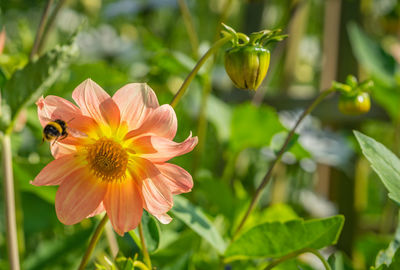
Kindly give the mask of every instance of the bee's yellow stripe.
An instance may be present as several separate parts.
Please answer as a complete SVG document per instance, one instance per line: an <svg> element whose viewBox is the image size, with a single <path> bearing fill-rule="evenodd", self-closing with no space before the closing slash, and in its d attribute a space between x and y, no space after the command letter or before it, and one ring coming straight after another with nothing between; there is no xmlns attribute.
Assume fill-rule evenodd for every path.
<svg viewBox="0 0 400 270"><path fill-rule="evenodd" d="M62 132L63 131L61 126L56 122L50 122L46 125L50 125L56 128L61 135Z"/></svg>

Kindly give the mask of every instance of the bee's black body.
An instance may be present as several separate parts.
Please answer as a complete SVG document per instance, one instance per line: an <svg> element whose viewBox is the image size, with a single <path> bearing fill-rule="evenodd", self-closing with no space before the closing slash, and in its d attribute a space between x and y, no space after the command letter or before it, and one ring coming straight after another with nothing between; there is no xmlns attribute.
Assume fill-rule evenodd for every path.
<svg viewBox="0 0 400 270"><path fill-rule="evenodd" d="M43 132L43 140L50 141L54 140L63 139L67 137L68 135L67 131L67 127L66 122L60 119L56 119L56 120L50 122L44 127Z"/></svg>

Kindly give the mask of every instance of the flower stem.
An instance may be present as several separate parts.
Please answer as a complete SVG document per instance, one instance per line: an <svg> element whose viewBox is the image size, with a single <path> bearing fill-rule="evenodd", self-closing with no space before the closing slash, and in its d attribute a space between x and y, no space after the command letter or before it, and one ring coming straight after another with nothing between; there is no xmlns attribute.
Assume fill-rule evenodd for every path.
<svg viewBox="0 0 400 270"><path fill-rule="evenodd" d="M105 227L105 234L107 239L111 254L113 258L116 258L117 254L118 254L119 248L115 235L110 222L108 222Z"/></svg>
<svg viewBox="0 0 400 270"><path fill-rule="evenodd" d="M233 241L237 237L240 231L243 227L247 219L253 210L263 190L269 182L271 178L273 170L275 166L280 160L291 140L297 128L302 121L307 115L311 113L314 108L326 97L330 94L336 90L332 88L321 92L319 96L309 106L306 110L304 110L295 124L288 134L281 148L272 162L268 170L261 183L256 190L255 194L253 195L252 200L247 210L235 232L232 239Z"/></svg>
<svg viewBox="0 0 400 270"><path fill-rule="evenodd" d="M149 269L152 269L152 266L150 258L145 241L144 236L142 224L140 221L138 228L140 238L141 242L143 255L144 259L144 261Z"/></svg>
<svg viewBox="0 0 400 270"><path fill-rule="evenodd" d="M185 0L178 0L178 2L182 15L184 22L189 38L190 43L192 48L193 55L197 60L198 56L198 50L199 44L196 32L191 14Z"/></svg>
<svg viewBox="0 0 400 270"><path fill-rule="evenodd" d="M216 42L214 44L201 58L187 77L176 94L172 100L170 104L173 107L175 107L185 92L186 92L187 88L198 72L201 67L211 55L221 47L232 39L233 38L230 34L230 36L226 36L220 39Z"/></svg>
<svg viewBox="0 0 400 270"><path fill-rule="evenodd" d="M11 142L10 135L7 134L2 137L3 164L4 184L4 193L6 209L5 213L6 215L7 243L9 263L10 263L10 269L15 270L20 270L18 247L17 235L15 203L14 184L13 176L12 161Z"/></svg>
<svg viewBox="0 0 400 270"><path fill-rule="evenodd" d="M40 55L42 51L44 45L47 39L49 33L53 26L59 11L60 11L62 7L66 2L68 0L59 0L59 1L56 5L49 18L46 25L42 36L40 39L37 50L38 54Z"/></svg>
<svg viewBox="0 0 400 270"><path fill-rule="evenodd" d="M264 270L268 270L272 269L279 264L285 261L293 258L296 257L301 254L306 253L312 253L320 259L320 260L323 264L326 270L332 270L330 266L323 256L318 252L318 250L311 248L305 248L297 251L295 251L284 256L271 262Z"/></svg>
<svg viewBox="0 0 400 270"><path fill-rule="evenodd" d="M97 227L91 239L88 247L82 259L78 269L80 270L84 270L97 243L106 224L107 224L108 218L107 213L100 222Z"/></svg>
<svg viewBox="0 0 400 270"><path fill-rule="evenodd" d="M47 18L50 8L52 4L53 0L48 0L44 10L43 11L41 19L39 25L38 30L36 34L34 42L30 55L29 59L32 60L36 54L38 50L40 41L42 37L44 31Z"/></svg>

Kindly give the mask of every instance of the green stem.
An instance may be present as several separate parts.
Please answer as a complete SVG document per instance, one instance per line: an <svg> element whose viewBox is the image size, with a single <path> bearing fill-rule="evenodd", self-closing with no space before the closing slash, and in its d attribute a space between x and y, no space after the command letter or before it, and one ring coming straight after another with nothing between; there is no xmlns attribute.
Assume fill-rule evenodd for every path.
<svg viewBox="0 0 400 270"><path fill-rule="evenodd" d="M323 264L326 270L332 270L330 266L323 256L318 252L318 250L311 248L306 248L299 250L286 255L282 257L271 262L264 270L268 270L272 269L279 264L285 261L296 257L301 254L306 253L312 253L320 259L320 260Z"/></svg>
<svg viewBox="0 0 400 270"><path fill-rule="evenodd" d="M142 224L140 221L138 228L140 238L141 242L143 255L144 259L144 261L149 269L152 269L151 259L150 258L147 248L144 236L142 225Z"/></svg>
<svg viewBox="0 0 400 270"><path fill-rule="evenodd" d="M256 190L255 194L253 195L252 200L247 210L235 232L232 240L234 240L238 235L240 231L243 227L247 219L253 210L263 190L269 182L271 178L273 170L275 166L280 160L291 140L297 128L304 118L313 111L314 108L326 97L330 94L336 90L332 88L321 92L320 94L309 107L305 110L303 112L293 127L288 134L281 148L272 162L268 170L261 183Z"/></svg>
<svg viewBox="0 0 400 270"><path fill-rule="evenodd" d="M184 22L189 38L193 53L193 57L194 56L196 60L198 57L198 50L199 44L196 32L191 14L185 0L178 0L178 2L182 15Z"/></svg>
<svg viewBox="0 0 400 270"><path fill-rule="evenodd" d="M193 69L187 77L176 94L172 100L170 104L173 107L175 107L186 91L189 85L202 66L211 55L221 47L228 42L234 37L232 36L225 36L217 41L202 57L197 63Z"/></svg>
<svg viewBox="0 0 400 270"><path fill-rule="evenodd" d="M32 60L36 54L39 47L39 43L44 31L45 25L50 8L52 4L53 0L48 0L44 10L43 11L41 19L39 25L38 30L35 37L34 44L31 51L29 59L30 59L31 62Z"/></svg>
<svg viewBox="0 0 400 270"><path fill-rule="evenodd" d="M2 157L4 180L4 192L5 202L6 228L7 242L8 256L10 265L10 269L15 270L20 270L18 247L17 231L16 220L14 185L13 174L12 161L11 140L9 135L4 135L2 139L2 145L3 157Z"/></svg>
<svg viewBox="0 0 400 270"><path fill-rule="evenodd" d="M193 162L192 174L195 175L201 161L201 154L203 153L205 140L206 140L207 126L206 112L208 99L212 89L210 76L208 73L203 76L204 78L204 83L201 100L200 109L197 126L197 134L199 141L194 153Z"/></svg>
<svg viewBox="0 0 400 270"><path fill-rule="evenodd" d="M68 0L59 0L52 13L49 18L44 30L43 34L39 42L37 51L39 55L41 54L43 47L47 39L48 35L51 30L53 26L59 11L60 11L62 7L66 2Z"/></svg>
<svg viewBox="0 0 400 270"><path fill-rule="evenodd" d="M105 227L105 233L106 237L110 250L111 254L113 258L116 258L117 254L118 254L119 248L117 241L115 237L115 234L113 230L110 222L108 222Z"/></svg>
<svg viewBox="0 0 400 270"><path fill-rule="evenodd" d="M106 215L105 215L98 225L91 239L88 247L82 259L78 269L80 270L84 270L97 243L100 238L102 232L108 220L108 216Z"/></svg>

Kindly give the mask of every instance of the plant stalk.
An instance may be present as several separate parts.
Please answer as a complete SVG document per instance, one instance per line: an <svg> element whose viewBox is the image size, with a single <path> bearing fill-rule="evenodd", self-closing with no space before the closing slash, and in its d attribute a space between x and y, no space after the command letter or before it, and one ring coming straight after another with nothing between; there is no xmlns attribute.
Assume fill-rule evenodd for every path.
<svg viewBox="0 0 400 270"><path fill-rule="evenodd" d="M7 242L8 256L10 265L10 269L15 270L20 270L18 247L15 204L14 184L13 175L12 160L11 143L10 134L3 135L2 142L3 159L4 189L5 204L6 208L5 210L6 220L6 228Z"/></svg>
<svg viewBox="0 0 400 270"><path fill-rule="evenodd" d="M45 43L47 39L48 35L52 28L55 22L57 16L62 7L66 2L68 0L59 0L59 1L56 5L49 18L46 25L42 36L39 42L37 51L39 55L42 51Z"/></svg>
<svg viewBox="0 0 400 270"><path fill-rule="evenodd" d="M49 15L50 8L53 2L53 0L48 0L44 10L43 11L41 19L39 25L38 30L36 34L33 46L29 57L30 61L32 61L37 52L39 47L39 43L42 37L47 19L48 13Z"/></svg>
<svg viewBox="0 0 400 270"><path fill-rule="evenodd" d="M107 224L108 218L107 214L106 214L97 226L97 227L91 239L88 247L82 259L78 269L80 270L84 270L92 254L97 243L100 238L102 232L106 224Z"/></svg>
<svg viewBox="0 0 400 270"><path fill-rule="evenodd" d="M185 26L188 34L190 43L191 45L194 58L197 59L198 57L198 51L199 43L194 25L193 18L190 12L185 0L178 0L178 2L182 15L184 23Z"/></svg>
<svg viewBox="0 0 400 270"><path fill-rule="evenodd" d="M119 248L117 241L115 237L115 234L112 227L110 222L108 222L105 227L105 234L107 239L111 254L113 258L116 258L117 254L118 254Z"/></svg>
<svg viewBox="0 0 400 270"><path fill-rule="evenodd" d="M272 162L268 170L261 183L256 190L255 194L253 195L252 200L247 210L235 232L232 239L233 240L236 238L243 227L247 219L253 210L256 205L263 190L269 182L271 178L274 167L278 163L285 152L288 145L289 145L290 141L295 133L296 130L299 125L308 114L310 114L317 105L330 94L336 90L332 88L321 92L319 96L311 103L307 109L303 111L303 112L293 127L288 134L281 148Z"/></svg>
<svg viewBox="0 0 400 270"><path fill-rule="evenodd" d="M323 264L326 270L332 270L330 266L323 256L318 252L318 250L311 248L305 248L297 251L295 251L284 256L271 262L264 270L268 270L272 269L279 264L285 261L296 257L301 254L306 253L312 253L320 259L320 260Z"/></svg>
<svg viewBox="0 0 400 270"><path fill-rule="evenodd" d="M233 38L230 34L230 36L226 36L220 39L216 42L214 44L201 58L197 63L185 80L178 91L173 98L170 104L173 107L175 107L184 94L186 92L187 88L198 72L199 70L209 57L214 54L217 50L232 39Z"/></svg>
<svg viewBox="0 0 400 270"><path fill-rule="evenodd" d="M152 269L151 259L150 258L147 248L144 236L142 222L140 222L138 228L140 238L141 242L143 255L144 259L144 261L149 269Z"/></svg>

